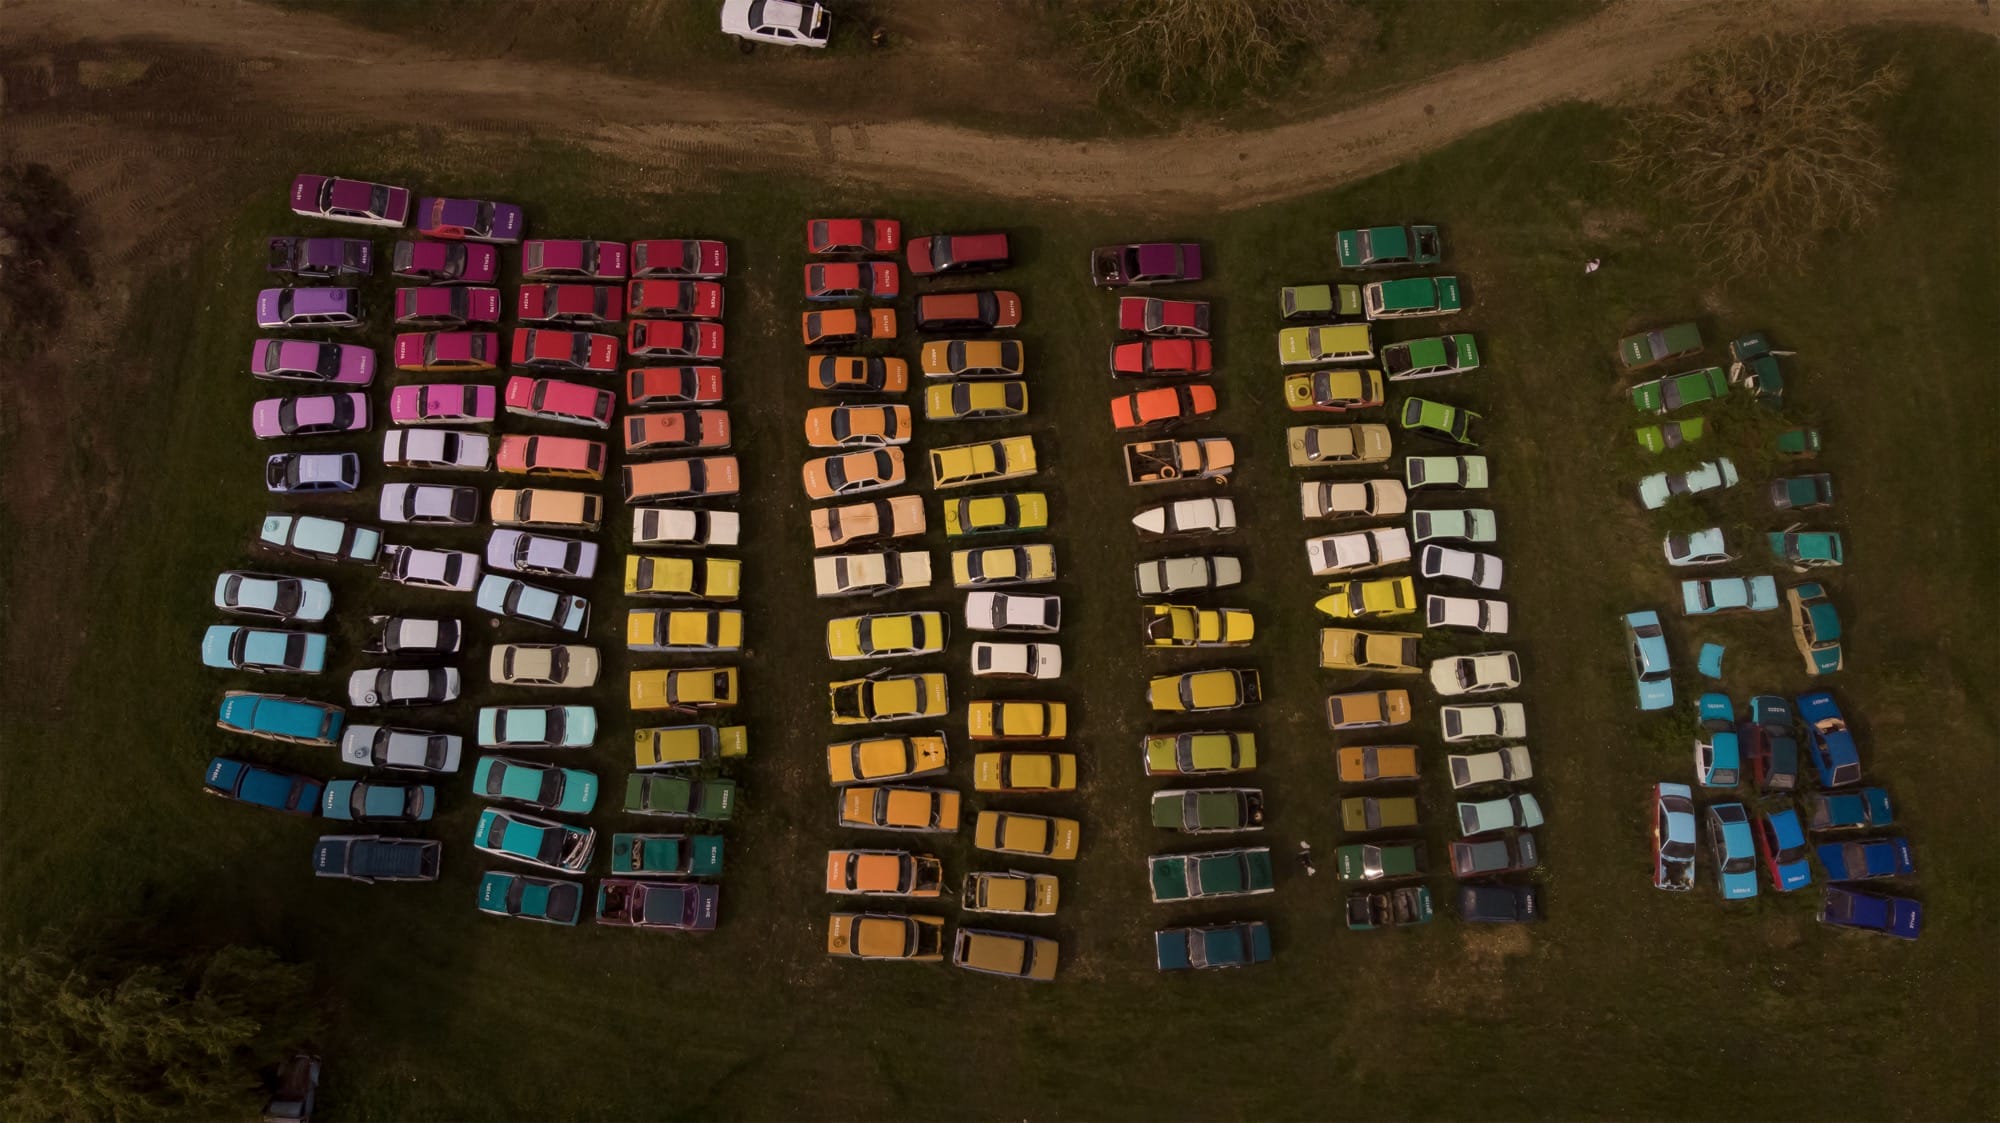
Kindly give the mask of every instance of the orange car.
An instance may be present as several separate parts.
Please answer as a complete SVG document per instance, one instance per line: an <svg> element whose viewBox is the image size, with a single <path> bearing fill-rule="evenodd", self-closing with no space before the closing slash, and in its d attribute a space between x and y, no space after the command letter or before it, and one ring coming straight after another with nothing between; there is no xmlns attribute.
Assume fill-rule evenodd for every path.
<svg viewBox="0 0 2000 1123"><path fill-rule="evenodd" d="M630 413L624 419L624 448L627 453L652 453L693 449L726 449L732 441L728 411L717 409Z"/></svg>
<svg viewBox="0 0 2000 1123"><path fill-rule="evenodd" d="M802 473L805 490L811 499L828 499L897 487L906 482L905 458L901 447L888 447L809 459L803 466Z"/></svg>
<svg viewBox="0 0 2000 1123"><path fill-rule="evenodd" d="M817 407L808 411L805 421L805 432L808 444L814 448L871 447L906 444L911 438L911 408L904 405L844 406Z"/></svg>
<svg viewBox="0 0 2000 1123"><path fill-rule="evenodd" d="M807 312L802 315L802 333L804 344L809 347L845 345L869 340L892 339L898 334L896 313L893 308L872 307L867 309L842 308Z"/></svg>
<svg viewBox="0 0 2000 1123"><path fill-rule="evenodd" d="M830 893L918 897L936 897L941 896L943 873L941 860L937 856L897 850L833 850L828 852L825 890Z"/></svg>
<svg viewBox="0 0 2000 1123"><path fill-rule="evenodd" d="M1138 429L1159 425L1169 425L1210 415L1217 411L1217 396L1213 387L1208 385L1179 385L1137 392L1114 398L1110 405L1114 428L1120 430Z"/></svg>
<svg viewBox="0 0 2000 1123"><path fill-rule="evenodd" d="M927 531L927 519L922 499L914 494L814 509L810 517L815 549L825 549L889 538L920 536Z"/></svg>
<svg viewBox="0 0 2000 1123"><path fill-rule="evenodd" d="M625 465L622 470L624 494L628 504L700 498L704 496L736 494L739 490L739 465L735 456L668 459Z"/></svg>
<svg viewBox="0 0 2000 1123"><path fill-rule="evenodd" d="M872 392L899 393L908 388L909 372L907 361L899 358L848 356L818 356L808 360L808 384L814 390L839 393L855 393Z"/></svg>
<svg viewBox="0 0 2000 1123"><path fill-rule="evenodd" d="M501 438L494 458L498 471L522 474L602 480L607 453L605 443L570 437L507 435Z"/></svg>

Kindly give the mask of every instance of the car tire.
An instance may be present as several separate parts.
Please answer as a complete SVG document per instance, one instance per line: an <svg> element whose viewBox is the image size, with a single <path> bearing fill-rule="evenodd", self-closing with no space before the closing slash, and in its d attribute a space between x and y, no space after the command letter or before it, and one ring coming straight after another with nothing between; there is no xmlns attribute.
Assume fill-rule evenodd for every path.
<svg viewBox="0 0 2000 1123"><path fill-rule="evenodd" d="M363 694L363 705L373 706L379 703L379 695L371 691Z"/></svg>

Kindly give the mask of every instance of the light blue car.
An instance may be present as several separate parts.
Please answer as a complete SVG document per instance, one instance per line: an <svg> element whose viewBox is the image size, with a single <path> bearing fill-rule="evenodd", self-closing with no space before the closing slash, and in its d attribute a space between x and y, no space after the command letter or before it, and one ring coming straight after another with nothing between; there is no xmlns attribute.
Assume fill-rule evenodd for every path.
<svg viewBox="0 0 2000 1123"><path fill-rule="evenodd" d="M477 742L482 748L589 748L595 738L598 724L593 707L586 706L490 706L479 709L477 717Z"/></svg>
<svg viewBox="0 0 2000 1123"><path fill-rule="evenodd" d="M1730 458L1722 457L1714 461L1707 461L1683 472L1661 472L1646 476L1639 481L1638 490L1642 503L1648 511L1658 509L1674 496L1691 496L1735 486L1739 481L1738 471Z"/></svg>
<svg viewBox="0 0 2000 1123"><path fill-rule="evenodd" d="M325 634L227 625L212 625L206 630L201 646L201 661L208 667L256 672L292 672L316 674L325 669L328 639Z"/></svg>
<svg viewBox="0 0 2000 1123"><path fill-rule="evenodd" d="M587 814L594 808L599 786L596 775L587 771L564 768L540 762L530 762L485 755L477 763L473 783L474 793L487 798L515 802L540 810Z"/></svg>
<svg viewBox="0 0 2000 1123"><path fill-rule="evenodd" d="M1740 781L1741 755L1739 736L1736 732L1714 732L1708 741L1696 741L1695 746L1695 765L1697 780L1703 788L1735 788Z"/></svg>
<svg viewBox="0 0 2000 1123"><path fill-rule="evenodd" d="M1711 853L1719 874L1719 888L1724 900L1741 900L1757 897L1759 889L1756 868L1756 849L1748 811L1744 804L1732 801L1710 805L1707 809L1707 831Z"/></svg>
<svg viewBox="0 0 2000 1123"><path fill-rule="evenodd" d="M1633 673L1637 684L1640 710L1653 711L1669 708L1674 704L1674 693L1671 675L1670 656L1658 613L1648 610L1629 614L1624 618Z"/></svg>
<svg viewBox="0 0 2000 1123"><path fill-rule="evenodd" d="M482 578L476 593L476 603L479 608L499 616L553 628L572 634L581 635L587 630L590 605L584 597L531 585L518 579L489 573Z"/></svg>
<svg viewBox="0 0 2000 1123"><path fill-rule="evenodd" d="M1485 833L1513 828L1529 829L1542 826L1544 821L1542 812L1536 797L1525 792L1483 801L1462 801L1455 804L1462 837L1469 837Z"/></svg>
<svg viewBox="0 0 2000 1123"><path fill-rule="evenodd" d="M225 571L217 577L213 597L214 606L226 612L267 618L284 622L318 622L324 620L330 611L332 600L330 586L321 580L239 571Z"/></svg>
<svg viewBox="0 0 2000 1123"><path fill-rule="evenodd" d="M1767 533L1767 541L1772 554L1798 571L1814 568L1838 567L1844 564L1844 545L1841 535L1836 532L1800 530L1798 523L1784 531Z"/></svg>
<svg viewBox="0 0 2000 1123"><path fill-rule="evenodd" d="M1684 534L1668 534L1663 541L1663 552L1669 565L1679 567L1712 565L1734 560L1735 556L1728 552L1721 527L1712 527Z"/></svg>
<svg viewBox="0 0 2000 1123"><path fill-rule="evenodd" d="M1755 612L1774 611L1779 607L1779 597L1775 578L1767 574L1749 578L1736 577L1686 580L1681 584L1684 613L1689 616L1702 616L1741 611Z"/></svg>
<svg viewBox="0 0 2000 1123"><path fill-rule="evenodd" d="M351 561L371 563L377 560L382 543L381 532L377 529L326 518L273 513L265 516L259 529L258 545L281 552L326 561Z"/></svg>

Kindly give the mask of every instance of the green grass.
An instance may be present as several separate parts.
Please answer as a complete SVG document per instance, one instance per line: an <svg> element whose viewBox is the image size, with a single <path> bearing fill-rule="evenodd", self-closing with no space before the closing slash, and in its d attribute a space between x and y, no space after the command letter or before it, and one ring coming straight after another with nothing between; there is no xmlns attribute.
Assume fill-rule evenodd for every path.
<svg viewBox="0 0 2000 1123"><path fill-rule="evenodd" d="M1807 276L1706 284L1649 203L1590 161L1618 126L1607 110L1570 106L1527 117L1341 192L1171 225L1155 217L897 196L772 179L723 182L713 194L624 195L616 171L547 147L399 165L407 137L334 137L276 144L245 160L227 222L187 266L151 280L116 364L73 371L125 417L118 444L61 469L80 488L116 461L126 483L66 587L12 593L77 601L82 661L66 682L10 683L0 825L15 936L65 918L147 916L165 938L260 940L315 964L330 1003L328 1118L737 1116L1490 1117L1638 1115L1975 1117L1992 1103L1993 781L1989 622L2000 608L1992 560L1996 417L1985 328L1996 294L1994 46L1968 36L1914 32L1870 39L1916 69L1888 124L1909 176L1878 224L1816 253ZM307 163L526 201L535 231L622 237L702 231L731 239L729 402L746 473L745 804L730 833L722 931L704 940L503 923L475 914L467 780L446 781L447 877L436 886L364 887L313 881L304 866L316 825L221 805L196 794L200 762L221 748L331 773L325 753L232 741L209 725L224 679L195 665L211 574L240 563L264 501L245 415L264 388L242 373L263 235L294 227L280 207L283 177ZM823 956L819 855L841 843L820 763L826 679L798 478L805 391L795 337L801 220L833 211L897 214L913 229L1007 227L1021 264L995 280L1024 294L1036 437L1054 501L1069 673L1052 695L1070 701L1086 787L1075 797L1020 802L1082 817L1085 854L1063 877L1064 978L1040 989L936 970L833 964ZM1416 389L1487 413L1497 508L1542 800L1549 923L1526 937L1441 922L1411 933L1346 934L1330 866L1339 796L1319 700L1343 682L1314 668L1316 583L1305 576L1272 344L1277 286L1329 278L1334 227L1407 216L1439 221L1471 307L1448 328L1478 332L1487 369ZM1723 910L1709 878L1685 898L1647 887L1645 788L1688 775L1691 720L1636 715L1616 617L1678 595L1656 549L1668 522L1639 512L1630 485L1646 469L1610 349L1624 331L1690 315L1713 341L1758 327L1795 350L1790 411L1824 427L1851 564L1827 577L1853 638L1837 689L1916 846L1931 930L1909 947L1821 931L1806 895ZM1217 602L1255 609L1261 637L1243 658L1162 657L1139 651L1129 573L1141 551L1123 520L1157 495L1125 490L1105 415L1112 300L1087 288L1083 255L1092 244L1147 235L1201 237L1216 263L1222 424L1245 462L1235 481L1249 581ZM1246 906L1169 911L1144 899L1143 855L1177 846L1144 826L1149 783L1136 766L1145 677L1154 667L1247 662L1263 669L1269 702L1251 717L1267 747L1272 846L1312 841L1322 869ZM1146 934L1158 923L1192 916L1270 918L1280 961L1226 978L1162 979L1152 971ZM1705 637L1728 640L1731 694L1809 686L1774 616L1693 625L1667 613L1680 668ZM592 638L607 649L603 745L582 757L610 778L625 769L616 580L599 578ZM1738 455L1745 484L1716 508L1730 526L1776 527L1753 501L1766 472L1733 408L1701 451ZM351 570L331 570L343 624L390 606L436 606ZM1449 799L1428 703L1417 726L1432 851L1442 855ZM970 695L961 635L948 653L956 704ZM1016 429L921 427L925 444ZM969 789L967 744L954 726L954 781ZM953 883L968 861L962 838L942 848ZM910 603L956 608L943 587ZM599 829L638 825L601 809ZM1382 334L1430 334L1423 320Z"/></svg>

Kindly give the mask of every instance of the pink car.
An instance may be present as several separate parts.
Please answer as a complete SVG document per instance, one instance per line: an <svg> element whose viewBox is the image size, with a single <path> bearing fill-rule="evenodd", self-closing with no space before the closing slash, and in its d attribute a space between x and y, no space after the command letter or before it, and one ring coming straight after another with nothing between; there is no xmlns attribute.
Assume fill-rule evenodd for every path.
<svg viewBox="0 0 2000 1123"><path fill-rule="evenodd" d="M259 400L254 406L252 422L254 435L260 439L311 436L368 430L370 422L368 398L362 392L345 393Z"/></svg>
<svg viewBox="0 0 2000 1123"><path fill-rule="evenodd" d="M624 243L584 240L531 240L523 243L522 274L523 280L624 280L626 275L626 247Z"/></svg>
<svg viewBox="0 0 2000 1123"><path fill-rule="evenodd" d="M394 358L396 369L402 371L459 370L482 371L496 369L499 338L495 332L430 332L426 333L399 333L394 340Z"/></svg>
<svg viewBox="0 0 2000 1123"><path fill-rule="evenodd" d="M565 372L612 373L617 370L619 341L615 335L528 328L518 328L513 331L510 366Z"/></svg>
<svg viewBox="0 0 2000 1123"><path fill-rule="evenodd" d="M493 422L497 416L497 390L489 385L454 383L431 383L399 386L392 391L389 408L392 422L402 425L427 425L468 423L481 424Z"/></svg>
<svg viewBox="0 0 2000 1123"><path fill-rule="evenodd" d="M621 320L623 314L620 305L621 290L614 286L597 286L581 284L529 284L519 287L516 313L523 322L589 327Z"/></svg>
<svg viewBox="0 0 2000 1123"><path fill-rule="evenodd" d="M270 339L259 339L253 346L251 368L254 375L261 379L321 382L349 385L369 385L374 378L376 361L373 349L358 345Z"/></svg>
<svg viewBox="0 0 2000 1123"><path fill-rule="evenodd" d="M716 359L723 355L724 334L722 325L716 323L679 320L637 320L629 323L627 349L632 356Z"/></svg>
<svg viewBox="0 0 2000 1123"><path fill-rule="evenodd" d="M480 243L424 241L399 241L393 247L391 272L397 277L448 284L486 284L496 280L498 273L498 250L491 245Z"/></svg>
<svg viewBox="0 0 2000 1123"><path fill-rule="evenodd" d="M717 282L680 280L639 280L627 285L627 309L632 316L687 317L702 319L720 319L723 307L723 286Z"/></svg>
<svg viewBox="0 0 2000 1123"><path fill-rule="evenodd" d="M509 413L564 423L586 425L604 429L609 427L615 403L615 395L610 391L576 383L550 379L534 379L518 376L509 379L505 387L505 405Z"/></svg>
<svg viewBox="0 0 2000 1123"><path fill-rule="evenodd" d="M395 322L400 325L418 327L458 328L473 323L498 323L501 316L501 294L498 288L480 287L429 286L397 289L395 293Z"/></svg>
<svg viewBox="0 0 2000 1123"><path fill-rule="evenodd" d="M719 279L726 275L728 267L728 253L726 245L719 240L699 239L658 239L632 242L632 276L639 279L656 277L665 278Z"/></svg>

